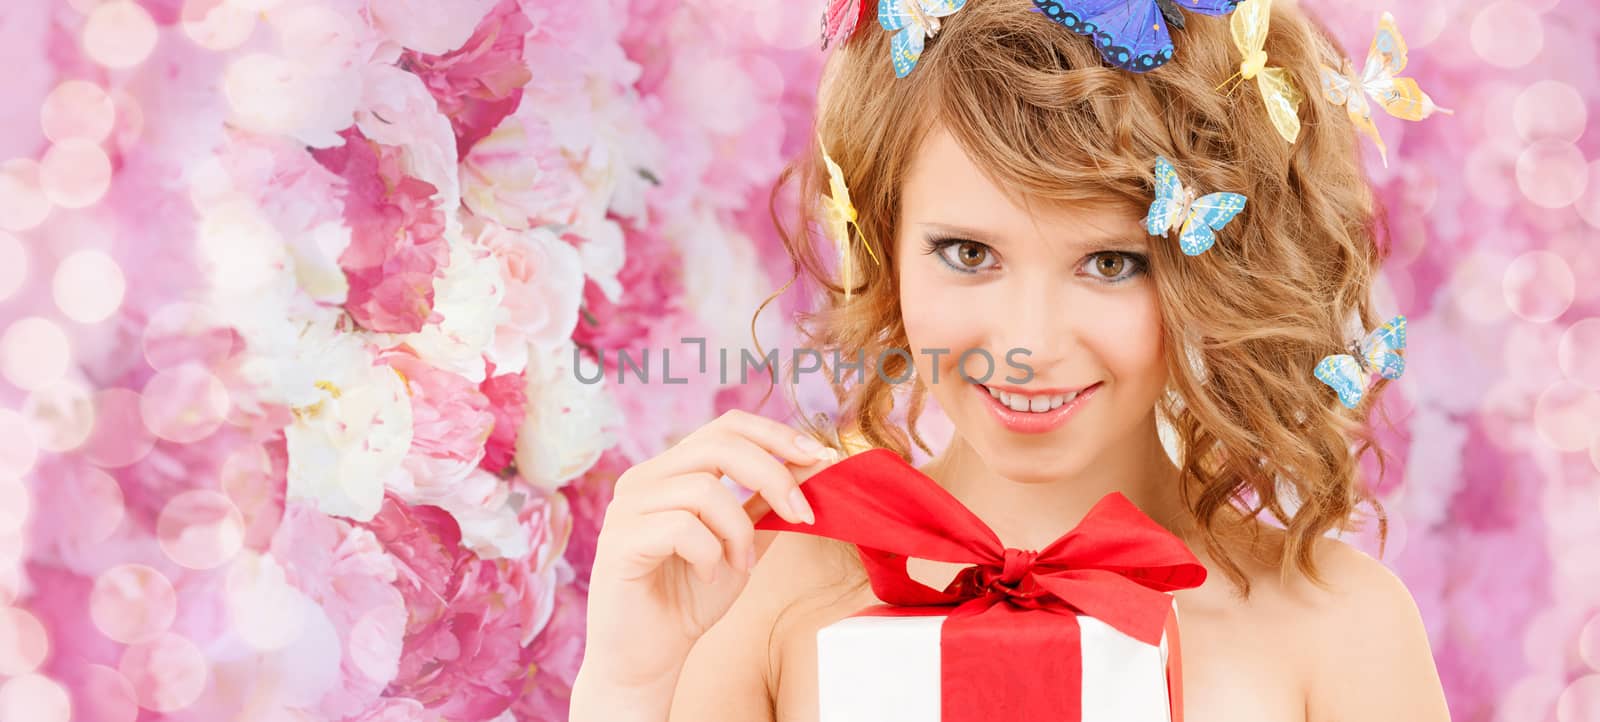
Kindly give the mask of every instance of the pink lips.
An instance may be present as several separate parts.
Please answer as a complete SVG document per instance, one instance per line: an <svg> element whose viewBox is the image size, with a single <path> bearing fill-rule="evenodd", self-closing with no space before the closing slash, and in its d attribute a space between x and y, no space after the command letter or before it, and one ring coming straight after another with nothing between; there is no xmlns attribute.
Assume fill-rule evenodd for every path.
<svg viewBox="0 0 1600 722"><path fill-rule="evenodd" d="M1091 398L1098 392L1101 383L1096 383L1078 394L1073 400L1047 412L1021 412L1004 405L985 388L976 384L972 385L976 392L981 395L983 402L999 422L1009 430L1020 433L1044 433L1058 428L1070 418Z"/></svg>

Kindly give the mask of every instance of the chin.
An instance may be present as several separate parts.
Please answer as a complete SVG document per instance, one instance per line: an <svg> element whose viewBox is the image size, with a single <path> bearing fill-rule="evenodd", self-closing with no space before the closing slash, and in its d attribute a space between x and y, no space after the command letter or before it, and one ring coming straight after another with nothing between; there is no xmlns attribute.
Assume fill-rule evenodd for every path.
<svg viewBox="0 0 1600 722"><path fill-rule="evenodd" d="M1064 438L1050 439L1051 435L1027 438L1027 444L1001 443L987 443L982 447L973 448L987 466L997 474L1014 482L1028 484L1040 484L1054 482L1071 473L1079 456Z"/></svg>

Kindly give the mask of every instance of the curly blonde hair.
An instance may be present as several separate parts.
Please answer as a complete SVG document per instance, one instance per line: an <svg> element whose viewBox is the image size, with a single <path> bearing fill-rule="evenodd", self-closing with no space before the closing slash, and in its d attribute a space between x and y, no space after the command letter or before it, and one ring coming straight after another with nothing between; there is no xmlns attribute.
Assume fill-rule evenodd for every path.
<svg viewBox="0 0 1600 722"><path fill-rule="evenodd" d="M1186 183L1204 191L1229 190L1247 195L1249 206L1201 257L1184 257L1175 242L1152 244L1150 266L1163 320L1170 386L1156 409L1173 431L1180 454L1180 496L1220 568L1248 595L1249 581L1233 555L1265 510L1286 530L1273 562L1285 577L1295 568L1321 585L1311 552L1317 536L1354 526L1358 504L1369 500L1378 514L1380 541L1388 530L1381 506L1360 479L1360 456L1376 451L1381 476L1386 457L1368 421L1387 384L1380 379L1353 413L1310 373L1323 355L1344 352L1356 320L1366 329L1378 323L1369 295L1386 249L1378 244L1382 214L1364 177L1352 125L1342 109L1321 100L1318 62L1337 67L1343 51L1302 11L1281 1L1273 11L1266 49L1272 65L1283 67L1305 93L1300 137L1291 146L1275 133L1256 84L1236 79L1240 60L1226 19L1188 14L1185 30L1174 29L1175 59L1142 75L1108 67L1088 40L1033 12L1029 0L972 0L946 19L908 78L896 79L890 64L889 38L872 17L828 60L815 118L819 141L843 168L863 235L853 246L854 287L846 303L833 244L819 235L817 209L803 203L796 233L779 226L796 271L824 293L818 309L800 315L802 340L811 348L838 350L843 358L883 358L883 376L909 374L905 356L884 351L909 348L899 309L894 244L899 188L921 140L936 125L948 130L996 183L1027 203L1120 204L1142 218L1152 198L1154 157L1171 158ZM869 372L859 384L835 383L840 416L831 423L909 460L912 443L933 454L914 428L928 390L914 386L902 426L891 421L896 388ZM817 145L785 171L773 199L797 179L801 199L819 198L828 180ZM814 435L838 445L838 436L806 420ZM877 263L860 245L872 243Z"/></svg>

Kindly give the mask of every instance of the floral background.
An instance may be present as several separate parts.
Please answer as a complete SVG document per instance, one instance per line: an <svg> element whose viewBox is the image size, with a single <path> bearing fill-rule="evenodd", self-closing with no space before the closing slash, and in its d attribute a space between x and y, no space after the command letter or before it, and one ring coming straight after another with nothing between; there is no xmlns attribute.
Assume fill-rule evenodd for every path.
<svg viewBox="0 0 1600 722"><path fill-rule="evenodd" d="M587 573L610 484L621 471L730 407L787 418L781 395L761 406L766 382L725 383L713 373L680 385L618 382L616 350L694 352L681 338L749 348L754 310L789 277L766 203L784 161L805 148L817 73L819 0L8 0L0 15L0 219L0 721L560 720L582 650ZM1412 588L1426 622L1456 720L1600 720L1600 231L1600 137L1589 131L1599 92L1600 8L1574 0L1305 1L1352 50L1364 52L1380 12L1392 8L1413 52L1409 73L1454 114L1411 125L1380 117L1392 164L1367 163L1387 206L1392 251L1381 307L1410 317L1409 369L1390 396L1387 442L1398 462L1380 482L1392 530L1382 557ZM764 346L782 346L796 294L788 293L753 326ZM1378 554L1370 533L1351 540ZM826 410L813 388L800 398Z"/></svg>

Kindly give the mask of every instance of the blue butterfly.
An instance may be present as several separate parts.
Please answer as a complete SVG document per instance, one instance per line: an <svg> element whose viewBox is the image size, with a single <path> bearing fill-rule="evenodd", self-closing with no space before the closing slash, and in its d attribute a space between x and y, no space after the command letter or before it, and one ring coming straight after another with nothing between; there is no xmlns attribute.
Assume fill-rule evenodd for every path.
<svg viewBox="0 0 1600 722"><path fill-rule="evenodd" d="M1241 0L1033 0L1036 10L1078 34L1091 37L1096 47L1107 61L1116 67L1135 72L1145 72L1161 66L1172 59L1175 50L1167 25L1183 30L1184 19L1178 8L1208 15L1226 15L1235 9Z"/></svg>
<svg viewBox="0 0 1600 722"><path fill-rule="evenodd" d="M891 61L897 77L904 78L914 68L924 48L925 40L935 35L940 27L940 18L946 17L963 8L967 0L879 0L878 15L880 26L888 32L898 31L891 40Z"/></svg>
<svg viewBox="0 0 1600 722"><path fill-rule="evenodd" d="M1342 404L1348 408L1356 408L1363 396L1374 371L1390 380L1398 379L1404 372L1405 360L1398 352L1406 347L1406 318L1402 315L1395 317L1369 334L1357 344L1351 344L1350 353L1330 355L1320 360L1314 371L1314 376L1335 390Z"/></svg>
<svg viewBox="0 0 1600 722"><path fill-rule="evenodd" d="M1246 197L1238 193L1218 192L1196 198L1194 191L1181 183L1171 162L1163 156L1157 156L1155 170L1155 196L1145 220L1147 231L1151 236L1165 236L1175 227L1181 228L1179 240L1182 251L1187 255L1194 256L1203 253L1215 243L1216 232L1228 224L1246 205Z"/></svg>

